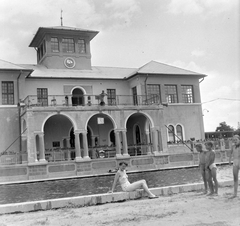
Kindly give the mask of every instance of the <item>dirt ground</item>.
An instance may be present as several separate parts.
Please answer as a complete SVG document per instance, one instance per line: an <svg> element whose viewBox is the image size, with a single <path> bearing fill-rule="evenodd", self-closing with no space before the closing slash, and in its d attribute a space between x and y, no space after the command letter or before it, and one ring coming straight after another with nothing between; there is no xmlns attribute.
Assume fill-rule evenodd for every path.
<svg viewBox="0 0 240 226"><path fill-rule="evenodd" d="M79 208L66 208L55 210L33 212L29 213L9 214L0 216L0 226L36 226L40 225L59 226L133 226L205 226L240 226L240 195L234 199L230 199L233 189L232 187L219 188L219 195L210 197L205 195L201 192L190 192L167 196L161 196L157 199L151 199L144 198L137 200L133 200L122 202Z"/></svg>

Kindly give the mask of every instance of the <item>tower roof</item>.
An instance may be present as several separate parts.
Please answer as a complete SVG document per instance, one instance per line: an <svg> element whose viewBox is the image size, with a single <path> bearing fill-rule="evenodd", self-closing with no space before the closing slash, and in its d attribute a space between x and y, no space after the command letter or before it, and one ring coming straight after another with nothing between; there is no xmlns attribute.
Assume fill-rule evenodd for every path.
<svg viewBox="0 0 240 226"><path fill-rule="evenodd" d="M93 39L99 32L100 31L89 30L76 28L72 27L60 26L56 26L52 27L39 27L34 37L29 46L30 47L38 47L42 39L47 33L50 34L63 34L63 35L67 34L84 35L89 37L89 41Z"/></svg>

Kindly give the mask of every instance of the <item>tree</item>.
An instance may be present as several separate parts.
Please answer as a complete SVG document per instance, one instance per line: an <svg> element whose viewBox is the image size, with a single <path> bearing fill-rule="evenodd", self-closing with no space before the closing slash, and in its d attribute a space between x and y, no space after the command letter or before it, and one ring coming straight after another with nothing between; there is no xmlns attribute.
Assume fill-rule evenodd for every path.
<svg viewBox="0 0 240 226"><path fill-rule="evenodd" d="M235 133L233 134L236 134L240 136L240 128L239 128L233 132Z"/></svg>
<svg viewBox="0 0 240 226"><path fill-rule="evenodd" d="M223 131L234 131L234 129L230 126L225 123L227 122L221 122L220 124L219 122L219 126L216 128L216 132Z"/></svg>

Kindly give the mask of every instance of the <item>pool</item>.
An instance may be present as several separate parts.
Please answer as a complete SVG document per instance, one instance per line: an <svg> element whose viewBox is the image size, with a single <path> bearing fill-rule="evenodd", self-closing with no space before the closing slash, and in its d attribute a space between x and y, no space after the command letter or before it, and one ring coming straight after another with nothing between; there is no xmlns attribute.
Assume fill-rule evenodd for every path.
<svg viewBox="0 0 240 226"><path fill-rule="evenodd" d="M90 195L95 194L100 194L108 192L112 185L114 179L114 175L110 175L85 178L64 179L58 180L44 181L25 183L0 185L0 204L18 203L22 202L61 198ZM163 170L151 171L132 173L128 173L129 182L133 182L141 179L145 179L150 188L156 187L160 187L192 183L203 182L198 167L192 167L190 168L173 169ZM115 191L121 191L119 184ZM228 166L219 166L218 169L222 169Z"/></svg>

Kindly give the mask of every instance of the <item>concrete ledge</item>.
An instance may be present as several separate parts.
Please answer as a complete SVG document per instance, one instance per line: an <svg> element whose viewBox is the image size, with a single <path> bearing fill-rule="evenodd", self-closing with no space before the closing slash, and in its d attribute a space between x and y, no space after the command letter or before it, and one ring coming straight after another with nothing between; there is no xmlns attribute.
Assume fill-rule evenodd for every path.
<svg viewBox="0 0 240 226"><path fill-rule="evenodd" d="M97 205L102 204L115 202L119 202L127 200L140 199L138 198L146 197L146 195L142 190L138 190L134 192L119 192L110 194L110 193L101 194L95 195L84 196L72 197L57 199L28 202L21 203L0 205L0 214L19 213L35 211L43 210L47 210L61 208L77 208L87 206ZM170 195L180 193L200 190L204 188L203 183L195 183L193 184L180 185L165 187L161 187L149 189L156 195L159 196ZM230 181L222 181L218 183L220 187L230 186L234 185L232 180Z"/></svg>

